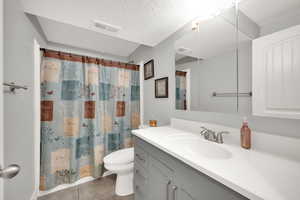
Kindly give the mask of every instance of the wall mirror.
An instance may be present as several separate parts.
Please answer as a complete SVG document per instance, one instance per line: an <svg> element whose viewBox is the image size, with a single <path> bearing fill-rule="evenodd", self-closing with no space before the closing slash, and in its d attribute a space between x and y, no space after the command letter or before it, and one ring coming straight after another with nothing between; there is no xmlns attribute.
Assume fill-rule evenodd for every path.
<svg viewBox="0 0 300 200"><path fill-rule="evenodd" d="M205 111L212 112L235 113L238 111L238 100L237 96L238 86L238 80L237 75L238 71L237 60L237 54L238 34L236 25L237 19L236 10L233 3L232 7L225 10L217 16L212 17L208 19L195 21L192 30L188 31L180 38L175 43L175 66L176 88L176 109L179 110Z"/></svg>
<svg viewBox="0 0 300 200"><path fill-rule="evenodd" d="M300 76L300 19L300 0L278 0L274 1L270 0L241 0L238 5L238 22L237 26L239 35L239 45L238 56L239 60L238 67L238 92L243 93L251 90L253 94L252 98L246 98L238 97L238 112L262 116L280 117L287 118L300 118L300 114L299 110L300 104L300 99L298 83Z"/></svg>

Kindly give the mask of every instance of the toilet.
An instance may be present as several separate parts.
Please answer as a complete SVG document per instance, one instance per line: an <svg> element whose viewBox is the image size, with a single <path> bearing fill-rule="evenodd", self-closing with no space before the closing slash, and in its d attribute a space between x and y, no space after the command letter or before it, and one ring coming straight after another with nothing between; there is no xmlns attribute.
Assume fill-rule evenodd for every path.
<svg viewBox="0 0 300 200"><path fill-rule="evenodd" d="M115 193L119 196L126 196L132 194L133 194L133 179L134 157L134 148L124 148L126 149L119 150L111 153L104 157L104 167L109 171L105 174L116 174L117 176L115 189Z"/></svg>

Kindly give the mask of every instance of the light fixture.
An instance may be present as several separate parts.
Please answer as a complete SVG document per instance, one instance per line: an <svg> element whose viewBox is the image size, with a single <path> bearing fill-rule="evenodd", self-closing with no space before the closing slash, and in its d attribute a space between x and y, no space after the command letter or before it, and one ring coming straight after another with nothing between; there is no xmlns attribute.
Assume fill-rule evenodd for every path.
<svg viewBox="0 0 300 200"><path fill-rule="evenodd" d="M195 3L194 7L191 9L198 9L198 12L199 14L197 18L193 23L192 26L192 30L195 31L199 31L199 28L201 21L204 21L217 16L219 15L227 9L234 7L235 4L241 1L242 0L196 0Z"/></svg>

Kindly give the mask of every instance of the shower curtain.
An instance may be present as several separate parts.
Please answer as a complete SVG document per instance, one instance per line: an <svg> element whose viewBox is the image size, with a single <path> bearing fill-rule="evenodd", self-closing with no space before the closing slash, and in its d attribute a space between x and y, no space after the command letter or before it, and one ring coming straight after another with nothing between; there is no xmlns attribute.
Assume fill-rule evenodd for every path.
<svg viewBox="0 0 300 200"><path fill-rule="evenodd" d="M91 176L96 178L101 176L103 171L103 157L107 154L119 149L132 146L131 135L131 130L139 127L139 75L138 66L75 55L46 50L44 50L42 59L41 70L41 151L40 190L47 190L61 184L74 182L84 177Z"/></svg>
<svg viewBox="0 0 300 200"><path fill-rule="evenodd" d="M176 78L176 109L181 110L185 110L187 109L186 100L186 72L182 71L177 71L175 72Z"/></svg>

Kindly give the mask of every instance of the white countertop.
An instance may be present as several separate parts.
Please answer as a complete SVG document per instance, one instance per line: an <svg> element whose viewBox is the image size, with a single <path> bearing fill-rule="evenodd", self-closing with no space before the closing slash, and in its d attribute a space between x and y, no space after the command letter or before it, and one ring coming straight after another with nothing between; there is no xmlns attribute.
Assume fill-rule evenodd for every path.
<svg viewBox="0 0 300 200"><path fill-rule="evenodd" d="M170 127L159 127L155 128L149 128L134 130L133 134L178 159L197 170L209 176L250 199L257 200L265 199L268 200L295 200L300 199L300 161L292 156L288 158L271 153L253 149L249 150L242 149L239 145L239 135L234 134L230 136L224 136L224 144L218 144L204 140L212 145L218 145L230 152L233 155L227 159L214 159L195 154L188 154L182 151L182 146L173 146L168 138L178 135L195 136L203 139L201 135L192 132Z"/></svg>

